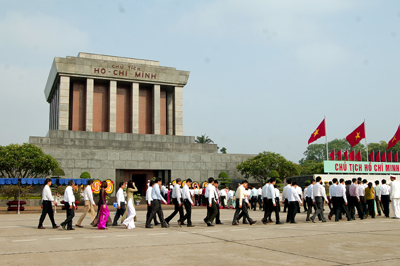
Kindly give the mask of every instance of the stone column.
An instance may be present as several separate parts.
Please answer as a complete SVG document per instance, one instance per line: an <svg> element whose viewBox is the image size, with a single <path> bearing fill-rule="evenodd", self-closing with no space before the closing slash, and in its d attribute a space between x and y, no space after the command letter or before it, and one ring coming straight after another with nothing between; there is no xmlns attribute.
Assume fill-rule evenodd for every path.
<svg viewBox="0 0 400 266"><path fill-rule="evenodd" d="M117 110L116 106L117 94L117 82L115 81L110 81L110 90L109 88L110 94L110 106L109 125L109 132L116 132L116 116Z"/></svg>
<svg viewBox="0 0 400 266"><path fill-rule="evenodd" d="M167 135L174 135L174 105L173 107L174 102L173 100L174 96L172 91L167 91Z"/></svg>
<svg viewBox="0 0 400 266"><path fill-rule="evenodd" d="M87 81L86 90L86 131L88 131L92 132L93 130L93 107L94 83L94 79L89 79L88 77Z"/></svg>
<svg viewBox="0 0 400 266"><path fill-rule="evenodd" d="M60 84L59 105L59 125L58 129L61 130L68 130L69 128L69 106L70 86L70 77L66 76L60 76Z"/></svg>
<svg viewBox="0 0 400 266"><path fill-rule="evenodd" d="M132 133L138 134L139 132L139 83L132 83Z"/></svg>
<svg viewBox="0 0 400 266"><path fill-rule="evenodd" d="M183 87L175 87L174 94L174 120L175 122L174 127L175 135L182 136L183 134Z"/></svg>
<svg viewBox="0 0 400 266"><path fill-rule="evenodd" d="M153 94L153 134L160 134L160 85L154 85Z"/></svg>

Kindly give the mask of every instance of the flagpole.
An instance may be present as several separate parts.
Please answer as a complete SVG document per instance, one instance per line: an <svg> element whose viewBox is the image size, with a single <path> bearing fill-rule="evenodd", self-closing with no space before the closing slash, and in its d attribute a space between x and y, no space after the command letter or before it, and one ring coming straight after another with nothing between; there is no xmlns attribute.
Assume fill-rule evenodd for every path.
<svg viewBox="0 0 400 266"><path fill-rule="evenodd" d="M366 123L364 118L364 127L365 137L366 149L367 157L366 155L367 161L368 162L369 161L368 156L368 145L367 138L366 127Z"/></svg>
<svg viewBox="0 0 400 266"><path fill-rule="evenodd" d="M325 127L325 131L326 143L326 151L327 159L329 162L328 149L328 140L327 136L328 136L326 128L326 115L324 116L325 124L324 122Z"/></svg>

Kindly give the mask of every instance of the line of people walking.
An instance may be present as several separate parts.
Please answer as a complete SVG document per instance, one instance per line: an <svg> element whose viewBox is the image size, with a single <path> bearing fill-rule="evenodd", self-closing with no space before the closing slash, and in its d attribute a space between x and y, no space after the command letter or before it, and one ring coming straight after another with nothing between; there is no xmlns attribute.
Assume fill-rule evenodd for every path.
<svg viewBox="0 0 400 266"><path fill-rule="evenodd" d="M286 223L296 223L295 217L300 211L300 206L302 203L307 212L306 221L311 221L315 223L317 218L322 222L326 222L324 211L324 203L328 205L330 209L328 216L329 221L334 217L336 222L346 219L350 221L356 219L356 210L358 218L362 220L368 217L375 218L375 213L390 218L389 207L391 201L395 219L400 219L400 185L395 176L390 175L390 187L384 178L381 182L375 180L375 186L370 182L355 178L348 180L333 178L329 190L328 197L321 177L311 180L311 184L305 187L304 193L295 181L288 180L282 194L282 202L287 210ZM244 225L257 223L249 216L249 209L256 210L255 204L259 203L261 198L261 207L265 213L261 221L264 224L272 223L271 215L275 211L275 223L279 225L284 223L280 219L280 194L274 178L269 179L263 187L249 189L249 184L246 179L240 183L235 193L221 194L218 188L218 181L210 177L204 192L204 197L207 208L206 216L203 220L207 226L222 225L220 218L220 208L221 202L227 199L228 203L227 207L234 204L236 208L233 218L232 225L238 226L242 217ZM82 222L88 212L92 221L91 225L103 230L111 225L117 226L121 217L121 225L125 225L127 229L135 229L136 213L133 202L133 193L138 191L134 182L128 181L126 190L127 196L126 201L124 195L125 183L121 182L116 194L117 210L112 223L106 200L107 181L102 182L98 204L93 201L92 180L89 180L84 192L85 208L75 227L82 228ZM174 210L168 217L164 218L162 203L168 203L161 194L162 178L150 181L146 194L147 213L145 228L152 228L160 224L167 229L175 216L179 214L177 221L179 226L194 227L191 217L192 208L195 204L190 188L193 180L187 179L182 189L182 180L178 178L171 194ZM74 182L70 179L64 193L64 204L66 211L66 220L59 225L55 224L52 203L57 206L50 189L52 179L46 179L42 195L42 214L39 220L38 229L44 229L43 224L45 218L48 214L53 228L61 227L66 230L74 230L72 221L75 215L76 206L73 191ZM96 205L98 208L97 215L94 214Z"/></svg>

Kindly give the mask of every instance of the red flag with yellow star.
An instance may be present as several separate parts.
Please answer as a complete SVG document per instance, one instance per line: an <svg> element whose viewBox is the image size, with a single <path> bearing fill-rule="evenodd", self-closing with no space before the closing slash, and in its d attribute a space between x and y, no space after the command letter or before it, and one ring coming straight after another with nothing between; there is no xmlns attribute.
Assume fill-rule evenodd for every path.
<svg viewBox="0 0 400 266"><path fill-rule="evenodd" d="M395 145L396 145L396 144L400 139L400 126L399 126L395 134L392 139L388 142L388 146L387 149L389 149Z"/></svg>
<svg viewBox="0 0 400 266"><path fill-rule="evenodd" d="M346 137L347 140L351 146L352 147L353 147L358 144L361 140L365 138L365 130L364 121L362 124Z"/></svg>
<svg viewBox="0 0 400 266"><path fill-rule="evenodd" d="M310 144L320 138L326 135L325 126L325 119L324 119L317 128L311 135L308 141L308 144Z"/></svg>

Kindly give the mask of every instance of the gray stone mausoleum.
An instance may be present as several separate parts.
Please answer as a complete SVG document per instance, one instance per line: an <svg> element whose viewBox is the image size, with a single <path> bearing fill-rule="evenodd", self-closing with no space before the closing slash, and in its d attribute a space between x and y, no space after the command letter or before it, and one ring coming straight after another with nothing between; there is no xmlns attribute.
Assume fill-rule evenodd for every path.
<svg viewBox="0 0 400 266"><path fill-rule="evenodd" d="M155 176L163 178L165 184L179 177L183 179L191 178L195 181L204 181L211 176L216 178L221 171L226 171L231 179L238 181L243 178L236 170L236 165L255 155L227 154L218 153L216 144L196 144L194 136L183 136L183 88L189 79L189 72L161 66L155 61L83 53L79 53L77 57L55 58L51 68L45 90L45 96L50 105L49 131L46 137L30 137L29 142L42 148L44 152L53 156L59 163L69 178L78 178L83 171L88 171L93 178L102 180L111 179L116 184L122 181L134 180L140 192L144 195L147 181Z"/></svg>

